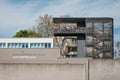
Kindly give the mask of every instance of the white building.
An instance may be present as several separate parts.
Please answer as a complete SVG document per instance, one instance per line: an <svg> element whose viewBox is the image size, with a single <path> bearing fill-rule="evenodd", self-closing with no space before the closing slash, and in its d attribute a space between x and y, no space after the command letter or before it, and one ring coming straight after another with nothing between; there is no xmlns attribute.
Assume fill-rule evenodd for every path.
<svg viewBox="0 0 120 80"><path fill-rule="evenodd" d="M53 48L53 38L0 38L0 48Z"/></svg>

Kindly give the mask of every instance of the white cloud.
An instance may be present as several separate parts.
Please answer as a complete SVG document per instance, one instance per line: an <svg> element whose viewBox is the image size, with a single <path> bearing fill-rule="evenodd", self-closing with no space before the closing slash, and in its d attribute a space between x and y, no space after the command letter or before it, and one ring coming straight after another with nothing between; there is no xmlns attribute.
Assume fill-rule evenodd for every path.
<svg viewBox="0 0 120 80"><path fill-rule="evenodd" d="M4 37L2 36L5 35L5 37L12 37L16 31L18 31L20 29L24 29L32 26L35 25L35 21L34 14L31 13L33 12L29 9L34 7L31 6L32 2L31 4L19 5L13 5L3 2L1 2L0 5L0 31L1 29L0 34L0 36Z"/></svg>
<svg viewBox="0 0 120 80"><path fill-rule="evenodd" d="M120 26L119 22L120 20L120 13L119 15L120 11L120 7L119 4L120 6L120 1L116 1L110 0L112 1L108 0L110 1L106 0L84 0L86 1L82 0L68 0L70 1L64 0L63 3L51 5L50 6L46 6L43 10L38 13L39 14L44 14L46 13L51 14L55 16L60 16L66 14L70 14L71 16L80 17L110 17L114 18L115 25L116 27Z"/></svg>
<svg viewBox="0 0 120 80"><path fill-rule="evenodd" d="M8 37L12 37L14 33L20 29L27 28L32 26L35 25L35 20L41 15L43 15L47 13L50 15L55 16L59 16L57 17L67 14L69 14L74 17L110 17L114 18L114 21L115 27L119 27L120 25L119 23L120 19L120 9L120 1L118 0L84 0L55 0L47 2L47 3L49 4L41 4L46 2L45 0L39 0L33 1L35 0L29 0L23 4L12 4L8 2L0 0L0 4L0 37L2 33L3 34ZM6 29L10 31L8 31L6 33ZM9 36L8 34L9 32Z"/></svg>

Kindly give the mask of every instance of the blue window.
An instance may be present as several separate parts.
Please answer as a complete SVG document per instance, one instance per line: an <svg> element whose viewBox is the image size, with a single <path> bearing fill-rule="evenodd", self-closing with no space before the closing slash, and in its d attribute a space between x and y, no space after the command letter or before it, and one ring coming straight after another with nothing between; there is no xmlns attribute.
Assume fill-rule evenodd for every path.
<svg viewBox="0 0 120 80"><path fill-rule="evenodd" d="M26 48L28 48L28 43L26 43Z"/></svg>
<svg viewBox="0 0 120 80"><path fill-rule="evenodd" d="M10 48L10 44L9 42L7 47Z"/></svg>
<svg viewBox="0 0 120 80"><path fill-rule="evenodd" d="M23 49L25 47L23 43L22 46Z"/></svg>
<svg viewBox="0 0 120 80"><path fill-rule="evenodd" d="M45 48L47 48L47 43L45 43Z"/></svg>
<svg viewBox="0 0 120 80"><path fill-rule="evenodd" d="M33 43L30 43L30 48L33 48Z"/></svg>
<svg viewBox="0 0 120 80"><path fill-rule="evenodd" d="M51 48L51 43L30 43L30 48Z"/></svg>
<svg viewBox="0 0 120 80"><path fill-rule="evenodd" d="M19 48L22 48L22 43L19 43Z"/></svg>
<svg viewBox="0 0 120 80"><path fill-rule="evenodd" d="M12 48L12 43L8 43L8 48Z"/></svg>
<svg viewBox="0 0 120 80"><path fill-rule="evenodd" d="M8 48L28 48L28 43L8 43Z"/></svg>
<svg viewBox="0 0 120 80"><path fill-rule="evenodd" d="M5 48L6 46L6 44L4 43L0 43L0 48Z"/></svg>
<svg viewBox="0 0 120 80"><path fill-rule="evenodd" d="M28 43L22 43L22 48L28 48Z"/></svg>
<svg viewBox="0 0 120 80"><path fill-rule="evenodd" d="M48 48L51 48L51 43L48 43Z"/></svg>
<svg viewBox="0 0 120 80"><path fill-rule="evenodd" d="M41 48L44 48L44 43L41 43Z"/></svg>
<svg viewBox="0 0 120 80"><path fill-rule="evenodd" d="M35 45L35 43L30 43L30 48L35 48L36 43Z"/></svg>
<svg viewBox="0 0 120 80"><path fill-rule="evenodd" d="M41 47L39 42L38 44L38 48L40 48Z"/></svg>

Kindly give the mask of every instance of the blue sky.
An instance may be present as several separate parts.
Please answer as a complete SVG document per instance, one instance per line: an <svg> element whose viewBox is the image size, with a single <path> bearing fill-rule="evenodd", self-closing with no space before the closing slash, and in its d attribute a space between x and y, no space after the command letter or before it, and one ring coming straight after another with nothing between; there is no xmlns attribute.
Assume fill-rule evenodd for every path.
<svg viewBox="0 0 120 80"><path fill-rule="evenodd" d="M58 17L67 14L69 14L74 17L110 17L114 18L114 33L115 41L119 40L120 42L120 35L119 37L120 31L120 0L0 0L0 38L12 37L15 33L21 29L27 29L32 26L35 26L36 24L35 20L36 21L41 14L41 16L47 13L48 14L53 16L54 17Z"/></svg>

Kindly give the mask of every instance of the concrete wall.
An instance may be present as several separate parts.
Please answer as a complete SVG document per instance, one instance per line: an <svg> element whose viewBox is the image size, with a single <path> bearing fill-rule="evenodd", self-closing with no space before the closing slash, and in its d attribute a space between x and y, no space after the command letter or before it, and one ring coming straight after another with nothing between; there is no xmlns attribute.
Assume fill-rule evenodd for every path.
<svg viewBox="0 0 120 80"><path fill-rule="evenodd" d="M0 66L0 80L87 80L85 76L86 76L85 73L86 75L85 70L85 65L79 64L14 64L16 63L12 64L5 64L1 63Z"/></svg>
<svg viewBox="0 0 120 80"><path fill-rule="evenodd" d="M101 60L94 59L90 59L88 62L88 59L57 59L59 60L47 61L40 61L36 63L33 62L33 63L0 63L0 80L120 80L120 60L101 59Z"/></svg>
<svg viewBox="0 0 120 80"><path fill-rule="evenodd" d="M108 59L109 60L106 59L104 60L89 60L89 72L88 70L89 74L89 80L120 80L120 60L114 60L110 59L112 60Z"/></svg>
<svg viewBox="0 0 120 80"><path fill-rule="evenodd" d="M0 63L20 63L18 62L25 63L33 63L33 62L37 63L35 62L39 63L41 61L45 60L46 61L53 60L57 60L58 56L59 58L59 53L60 49L58 48L40 48L42 49L36 48L37 49L28 48L22 49L24 48L20 49L20 48L18 49L14 49L6 48L7 49L3 48L5 49L0 49Z"/></svg>

